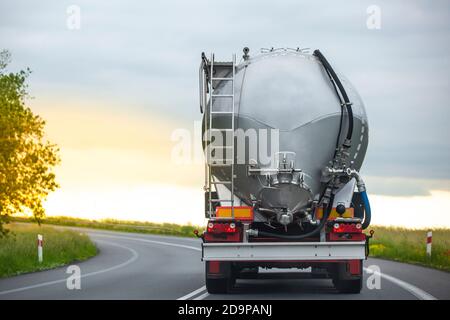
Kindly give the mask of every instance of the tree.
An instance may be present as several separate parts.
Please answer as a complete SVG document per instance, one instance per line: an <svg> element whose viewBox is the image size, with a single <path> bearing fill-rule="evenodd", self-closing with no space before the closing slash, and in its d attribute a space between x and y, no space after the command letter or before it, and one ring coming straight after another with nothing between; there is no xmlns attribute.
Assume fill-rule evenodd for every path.
<svg viewBox="0 0 450 320"><path fill-rule="evenodd" d="M0 52L0 237L6 234L7 230L2 228L10 216L21 212L31 212L39 223L45 214L43 202L49 193L59 187L55 180L55 175L52 170L60 162L59 151L56 145L47 141L44 136L45 121L39 116L34 114L24 103L29 99L26 81L31 71L27 69L14 73L8 73L6 69L11 60L11 55L6 49Z"/></svg>

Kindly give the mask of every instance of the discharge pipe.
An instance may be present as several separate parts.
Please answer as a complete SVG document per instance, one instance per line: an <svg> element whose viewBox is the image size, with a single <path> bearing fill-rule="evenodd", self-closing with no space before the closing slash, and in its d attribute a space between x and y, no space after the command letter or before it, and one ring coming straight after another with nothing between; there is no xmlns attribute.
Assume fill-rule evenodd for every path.
<svg viewBox="0 0 450 320"><path fill-rule="evenodd" d="M371 219L371 211L370 204L366 190L365 183L362 178L358 171L350 168L342 169L338 169L327 167L325 167L323 173L323 174L327 176L346 175L355 178L358 191L361 195L364 207L364 220L362 224L362 228L365 229L370 225Z"/></svg>

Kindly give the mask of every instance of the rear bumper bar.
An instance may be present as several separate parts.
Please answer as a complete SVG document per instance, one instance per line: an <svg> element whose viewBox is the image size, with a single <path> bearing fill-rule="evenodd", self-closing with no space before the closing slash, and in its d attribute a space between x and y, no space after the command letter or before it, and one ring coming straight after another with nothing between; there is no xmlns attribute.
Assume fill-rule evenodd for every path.
<svg viewBox="0 0 450 320"><path fill-rule="evenodd" d="M268 242L246 243L202 243L202 260L205 261L311 261L344 260L365 259L365 241L350 242L350 241L341 242Z"/></svg>

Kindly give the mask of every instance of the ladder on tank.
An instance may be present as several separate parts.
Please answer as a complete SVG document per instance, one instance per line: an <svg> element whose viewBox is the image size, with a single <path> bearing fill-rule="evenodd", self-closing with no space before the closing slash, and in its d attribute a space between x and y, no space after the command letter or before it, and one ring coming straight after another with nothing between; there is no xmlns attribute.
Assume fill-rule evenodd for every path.
<svg viewBox="0 0 450 320"><path fill-rule="evenodd" d="M228 62L215 62L214 55L212 53L209 61L203 56L203 62L202 62L205 78L203 83L206 87L201 98L202 103L206 108L205 116L209 118L204 122L206 137L206 143L209 144L206 149L205 175L206 209L207 217L211 219L216 219L216 213L215 209L217 205L223 205L231 207L231 217L234 218L234 185L235 169L234 165L235 153L235 90L234 86L235 82L236 55L232 55L232 60ZM227 180L218 180L216 176L213 176L213 168L221 167L228 170L229 176ZM217 198L217 185L223 185L229 188L230 194L230 198ZM225 82L230 82L231 92L225 93L215 93L215 89ZM220 110L213 109L220 98L222 101ZM214 124L218 119L219 116L222 122L222 126L218 127ZM223 138L218 141L215 140L219 137ZM216 191L213 193L213 186Z"/></svg>

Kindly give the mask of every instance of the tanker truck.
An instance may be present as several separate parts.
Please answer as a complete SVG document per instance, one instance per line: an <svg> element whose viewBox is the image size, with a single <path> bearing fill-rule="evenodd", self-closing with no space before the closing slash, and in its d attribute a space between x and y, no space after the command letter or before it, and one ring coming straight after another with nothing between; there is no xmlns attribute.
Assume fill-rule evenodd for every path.
<svg viewBox="0 0 450 320"><path fill-rule="evenodd" d="M293 276L306 274L310 277L330 278L339 293L359 293L362 287L363 260L367 258L369 236L362 231L370 225L371 213L365 184L359 172L368 146L368 121L361 97L346 78L336 72L320 50L310 51L298 48L264 49L254 56L246 46L240 63L236 63L236 54L225 61L217 61L213 53L208 57L202 53L199 71L200 109L202 116L202 144L205 156L205 216L208 220L204 233L198 236L202 238L202 259L205 263L206 288L209 293L226 293L232 290L237 278L257 278L268 269L290 269Z"/></svg>

